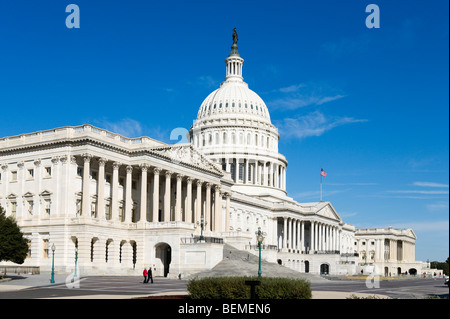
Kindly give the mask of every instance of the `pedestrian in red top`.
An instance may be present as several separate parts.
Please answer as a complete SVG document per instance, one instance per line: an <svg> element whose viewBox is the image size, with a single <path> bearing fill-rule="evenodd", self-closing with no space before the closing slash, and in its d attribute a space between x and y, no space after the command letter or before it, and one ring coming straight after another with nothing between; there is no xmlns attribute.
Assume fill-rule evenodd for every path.
<svg viewBox="0 0 450 319"><path fill-rule="evenodd" d="M143 272L144 280L143 284L144 283L148 283L148 278L147 280L148 273L146 267Z"/></svg>

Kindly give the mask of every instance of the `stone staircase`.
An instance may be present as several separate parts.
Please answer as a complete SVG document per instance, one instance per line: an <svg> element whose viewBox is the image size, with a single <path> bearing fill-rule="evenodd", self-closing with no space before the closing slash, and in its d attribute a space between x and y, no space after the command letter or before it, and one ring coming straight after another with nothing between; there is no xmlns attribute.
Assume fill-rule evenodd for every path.
<svg viewBox="0 0 450 319"><path fill-rule="evenodd" d="M210 270L194 274L188 277L188 279L195 278L234 276L257 276L258 274L259 258L251 253L246 251L239 250L228 244L224 244L223 253L223 260ZM303 273L298 272L289 268L283 266L276 263L272 263L262 260L261 264L262 276L265 277L279 277L305 279L311 282L315 281L322 282L327 280L318 275Z"/></svg>

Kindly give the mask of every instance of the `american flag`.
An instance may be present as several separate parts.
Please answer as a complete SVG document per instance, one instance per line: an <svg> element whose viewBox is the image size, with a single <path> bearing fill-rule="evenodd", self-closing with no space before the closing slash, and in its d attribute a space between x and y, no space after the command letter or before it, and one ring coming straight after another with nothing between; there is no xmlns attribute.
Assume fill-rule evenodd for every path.
<svg viewBox="0 0 450 319"><path fill-rule="evenodd" d="M322 167L321 169L321 171L320 175L323 175L321 176L326 177L327 175L327 174L323 169Z"/></svg>

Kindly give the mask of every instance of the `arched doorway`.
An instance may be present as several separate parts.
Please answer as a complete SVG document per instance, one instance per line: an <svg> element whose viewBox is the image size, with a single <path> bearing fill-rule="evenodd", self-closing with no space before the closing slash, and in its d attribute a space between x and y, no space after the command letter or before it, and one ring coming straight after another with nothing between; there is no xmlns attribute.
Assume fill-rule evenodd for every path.
<svg viewBox="0 0 450 319"><path fill-rule="evenodd" d="M155 257L157 262L155 275L161 275L165 277L167 277L168 273L169 273L171 260L171 246L166 243L160 243L155 246Z"/></svg>
<svg viewBox="0 0 450 319"><path fill-rule="evenodd" d="M386 277L389 275L389 271L388 267L385 267L384 269L384 273Z"/></svg>
<svg viewBox="0 0 450 319"><path fill-rule="evenodd" d="M320 274L323 275L328 275L329 273L329 265L327 264L321 264L320 267Z"/></svg>
<svg viewBox="0 0 450 319"><path fill-rule="evenodd" d="M397 275L401 275L401 267L398 267L397 270Z"/></svg>
<svg viewBox="0 0 450 319"><path fill-rule="evenodd" d="M309 273L309 261L305 261L305 273Z"/></svg>
<svg viewBox="0 0 450 319"><path fill-rule="evenodd" d="M412 269L409 269L408 273L411 275L417 275L417 270L414 268L410 268Z"/></svg>

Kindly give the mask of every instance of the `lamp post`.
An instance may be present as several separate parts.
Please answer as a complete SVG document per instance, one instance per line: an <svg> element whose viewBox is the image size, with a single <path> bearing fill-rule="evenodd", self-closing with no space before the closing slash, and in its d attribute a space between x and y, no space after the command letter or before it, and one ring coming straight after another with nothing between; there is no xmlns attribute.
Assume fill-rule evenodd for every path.
<svg viewBox="0 0 450 319"><path fill-rule="evenodd" d="M262 243L264 239L263 232L262 234L261 229L262 228L258 227L258 231L254 233L257 235L256 238L258 243L259 253L259 262L258 277L261 277L261 253Z"/></svg>
<svg viewBox="0 0 450 319"><path fill-rule="evenodd" d="M197 221L197 225L200 225L201 229L200 241L203 241L204 240L203 233L204 226L208 225L206 224L208 223L204 221L204 217L202 214L201 218L201 222L199 224L199 221Z"/></svg>
<svg viewBox="0 0 450 319"><path fill-rule="evenodd" d="M50 282L53 283L55 283L54 276L54 261L55 249L56 249L54 244L53 242L51 249L53 254L52 259L52 269L51 278Z"/></svg>
<svg viewBox="0 0 450 319"><path fill-rule="evenodd" d="M74 274L74 278L77 277L77 258L78 250L76 246L75 248L75 267Z"/></svg>

